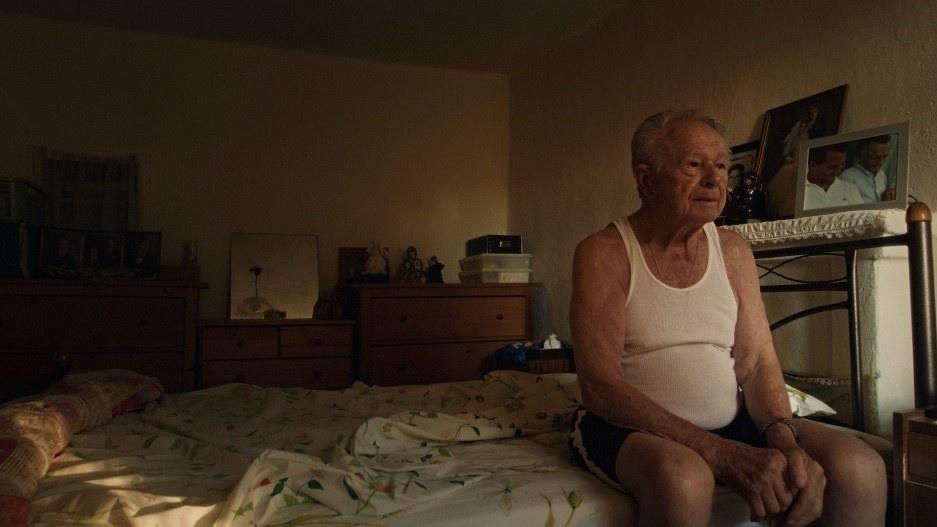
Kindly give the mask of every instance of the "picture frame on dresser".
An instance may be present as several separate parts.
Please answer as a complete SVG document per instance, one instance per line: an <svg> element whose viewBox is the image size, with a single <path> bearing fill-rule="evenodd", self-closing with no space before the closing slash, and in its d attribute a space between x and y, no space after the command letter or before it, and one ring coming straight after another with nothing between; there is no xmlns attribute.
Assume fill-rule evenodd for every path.
<svg viewBox="0 0 937 527"><path fill-rule="evenodd" d="M81 273L84 232L80 230L51 228L45 228L41 233L40 268L44 275L52 277L62 277L67 278L76 277Z"/></svg>
<svg viewBox="0 0 937 527"><path fill-rule="evenodd" d="M233 320L275 318L298 319L313 318L320 291L319 276L318 236L313 234L263 233L236 232L231 234L230 245L229 318Z"/></svg>
<svg viewBox="0 0 937 527"><path fill-rule="evenodd" d="M884 209L906 209L908 201L908 174L910 129L908 121L859 131L815 139L801 143L798 156L797 187L795 217L799 217L859 210Z"/></svg>
<svg viewBox="0 0 937 527"><path fill-rule="evenodd" d="M128 232L123 235L124 243L123 258L125 271L131 276L144 279L153 279L158 275L161 255L161 232Z"/></svg>

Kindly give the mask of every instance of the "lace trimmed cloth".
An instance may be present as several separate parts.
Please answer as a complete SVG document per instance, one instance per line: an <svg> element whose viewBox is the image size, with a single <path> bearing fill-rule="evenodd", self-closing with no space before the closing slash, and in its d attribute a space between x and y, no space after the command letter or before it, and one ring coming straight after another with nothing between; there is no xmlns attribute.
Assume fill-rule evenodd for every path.
<svg viewBox="0 0 937 527"><path fill-rule="evenodd" d="M737 232L755 249L779 248L826 240L831 241L872 238L904 234L907 229L904 209L880 209L878 210L862 210L773 221L726 226L722 227Z"/></svg>

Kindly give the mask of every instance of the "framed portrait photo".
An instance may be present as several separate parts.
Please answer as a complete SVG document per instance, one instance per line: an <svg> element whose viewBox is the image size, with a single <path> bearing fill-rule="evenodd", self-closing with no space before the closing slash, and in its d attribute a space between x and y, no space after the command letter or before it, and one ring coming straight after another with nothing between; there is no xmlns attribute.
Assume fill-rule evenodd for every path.
<svg viewBox="0 0 937 527"><path fill-rule="evenodd" d="M728 172L727 192L731 194L734 190L744 184L744 179L745 175L755 171L756 161L760 141L753 141L751 142L742 144L731 147L731 155L727 172Z"/></svg>
<svg viewBox="0 0 937 527"><path fill-rule="evenodd" d="M841 114L846 94L847 84L769 110L765 113L755 170L766 195L766 215L769 220L794 217L797 182L798 155L800 142L836 134L839 128Z"/></svg>
<svg viewBox="0 0 937 527"><path fill-rule="evenodd" d="M47 276L56 277L77 277L81 270L83 242L84 231L70 229L48 228L42 231L41 239L40 268Z"/></svg>
<svg viewBox="0 0 937 527"><path fill-rule="evenodd" d="M123 270L129 276L137 278L152 279L157 277L160 265L161 241L161 232L128 232L123 235L124 244L123 249Z"/></svg>
<svg viewBox="0 0 937 527"><path fill-rule="evenodd" d="M905 209L907 205L909 145L909 122L895 124L851 133L819 138L801 143L798 155L796 210L797 217L832 213L853 210L894 208Z"/></svg>

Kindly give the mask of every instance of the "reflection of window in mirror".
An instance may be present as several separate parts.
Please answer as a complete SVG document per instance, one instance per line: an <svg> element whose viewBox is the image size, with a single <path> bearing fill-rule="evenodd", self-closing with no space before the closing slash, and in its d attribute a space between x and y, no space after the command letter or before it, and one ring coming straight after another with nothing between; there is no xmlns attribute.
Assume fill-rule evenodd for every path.
<svg viewBox="0 0 937 527"><path fill-rule="evenodd" d="M109 231L123 231L136 229L138 225L137 197L138 181L138 164L135 156L95 156L40 149L38 153L40 178L48 193L52 226L63 228Z"/></svg>

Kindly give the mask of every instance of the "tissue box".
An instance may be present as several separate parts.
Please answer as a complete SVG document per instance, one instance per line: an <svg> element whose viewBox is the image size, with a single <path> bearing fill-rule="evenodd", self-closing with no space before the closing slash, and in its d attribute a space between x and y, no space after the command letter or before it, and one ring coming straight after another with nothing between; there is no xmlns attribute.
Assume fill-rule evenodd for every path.
<svg viewBox="0 0 937 527"><path fill-rule="evenodd" d="M523 253L523 241L521 235L497 235L490 234L471 239L466 242L466 256L472 256L484 253L509 253L518 254Z"/></svg>

